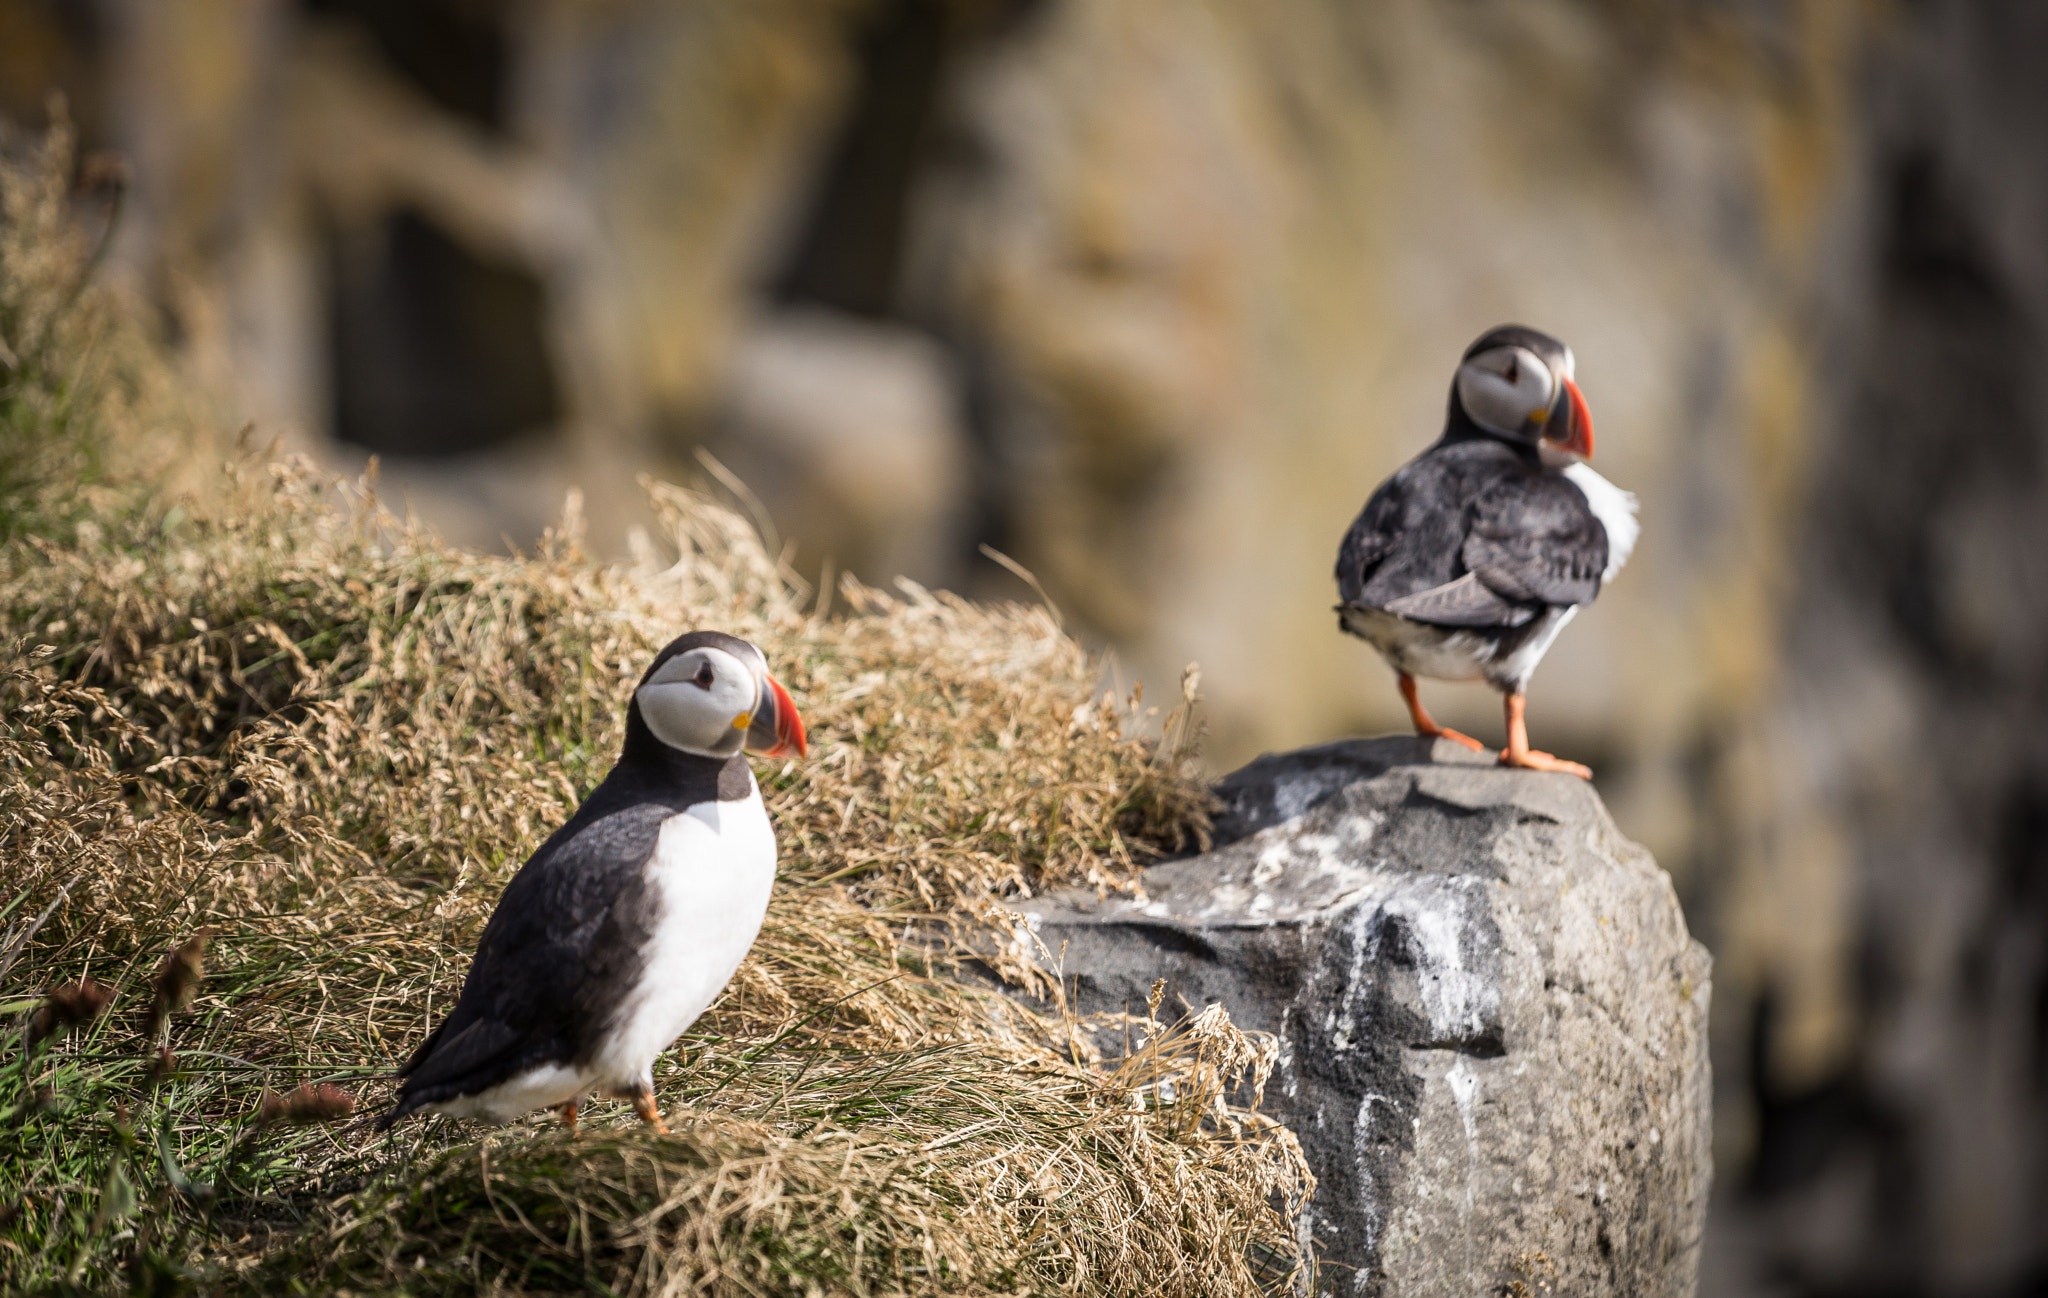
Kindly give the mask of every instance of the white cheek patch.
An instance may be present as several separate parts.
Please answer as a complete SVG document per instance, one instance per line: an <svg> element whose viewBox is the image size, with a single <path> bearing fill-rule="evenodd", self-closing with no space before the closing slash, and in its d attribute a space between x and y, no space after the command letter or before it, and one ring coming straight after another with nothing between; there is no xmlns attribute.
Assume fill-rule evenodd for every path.
<svg viewBox="0 0 2048 1298"><path fill-rule="evenodd" d="M1557 385L1547 365L1533 353L1523 348L1516 348L1517 374L1515 389L1517 396L1525 402L1524 411L1549 410L1555 398Z"/></svg>
<svg viewBox="0 0 2048 1298"><path fill-rule="evenodd" d="M1510 347L1482 354L1460 368L1457 379L1460 400L1467 414L1483 427L1505 435L1520 431L1533 412L1549 410L1555 395L1556 384L1544 362L1522 347ZM1511 361L1515 377L1512 383L1506 375Z"/></svg>
<svg viewBox="0 0 2048 1298"><path fill-rule="evenodd" d="M736 719L754 710L758 688L752 671L736 657L721 650L706 647L669 659L636 693L641 715L657 739L672 748L709 756L730 756L744 740L744 729L735 727ZM708 667L711 673L709 687L698 683L699 674Z"/></svg>
<svg viewBox="0 0 2048 1298"><path fill-rule="evenodd" d="M710 701L705 691L686 683L674 684L652 684L642 687L636 694L642 716L657 739L669 747L694 751L706 749L718 738L715 727L704 726Z"/></svg>

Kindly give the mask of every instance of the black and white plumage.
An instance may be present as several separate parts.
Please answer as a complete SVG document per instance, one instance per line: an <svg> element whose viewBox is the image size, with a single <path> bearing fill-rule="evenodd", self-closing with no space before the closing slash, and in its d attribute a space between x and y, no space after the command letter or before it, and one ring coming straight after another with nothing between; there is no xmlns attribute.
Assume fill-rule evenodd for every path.
<svg viewBox="0 0 2048 1298"><path fill-rule="evenodd" d="M1506 697L1508 737L1503 763L1589 775L1585 767L1528 749L1523 711L1526 682L1558 633L1619 571L1637 540L1636 501L1586 465L1593 448L1591 417L1575 381L1573 353L1555 338L1521 326L1502 326L1479 338L1465 353L1451 391L1445 432L1437 442L1379 487L1344 538L1336 564L1341 628L1370 642L1395 670L1417 730L1479 748L1477 741L1435 725L1418 699L1413 678L1484 679Z"/></svg>
<svg viewBox="0 0 2048 1298"><path fill-rule="evenodd" d="M577 1101L591 1090L633 1099L643 1119L660 1128L652 1094L651 1063L716 999L751 946L765 914L775 870L776 841L745 752L803 755L807 743L801 717L754 644L729 635L701 630L684 635L662 649L631 696L622 755L607 777L513 877L485 929L456 1006L402 1067L400 1096L380 1127L419 1109L501 1123L540 1107L560 1107L573 1130Z"/></svg>

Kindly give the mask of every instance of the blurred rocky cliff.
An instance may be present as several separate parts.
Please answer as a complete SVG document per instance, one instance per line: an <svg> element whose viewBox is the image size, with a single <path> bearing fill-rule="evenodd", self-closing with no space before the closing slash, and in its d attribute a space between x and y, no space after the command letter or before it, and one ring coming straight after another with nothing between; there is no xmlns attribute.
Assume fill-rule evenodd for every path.
<svg viewBox="0 0 2048 1298"><path fill-rule="evenodd" d="M1394 728L1401 716L1385 670L1332 624L1334 545L1371 486L1435 436L1458 350L1486 326L1520 319L1570 340L1599 431L1599 468L1643 498L1645 541L1614 589L1567 631L1534 684L1537 742L1592 762L1619 824L1673 870L1695 932L1715 951L1719 1190L1704 1266L1708 1293L2023 1294L2048 1280L2048 409L2048 9L2031 0L1208 0L0 0L0 109L32 123L60 88L88 140L129 160L112 262L160 307L167 334L234 412L347 466L380 455L385 485L458 540L525 543L580 485L596 545L620 549L640 507L635 474L693 472L708 449L759 497L799 566L1028 596L975 550L987 542L1032 568L1066 614L1157 690L1200 660L1218 771L1253 753ZM1439 687L1428 697L1447 722L1498 740L1491 695Z"/></svg>

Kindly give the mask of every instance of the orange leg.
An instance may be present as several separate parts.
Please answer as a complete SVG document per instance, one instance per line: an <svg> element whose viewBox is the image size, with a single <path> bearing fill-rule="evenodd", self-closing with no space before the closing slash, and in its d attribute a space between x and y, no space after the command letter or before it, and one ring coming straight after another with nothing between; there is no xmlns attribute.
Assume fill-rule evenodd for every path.
<svg viewBox="0 0 2048 1298"><path fill-rule="evenodd" d="M1456 731L1441 727L1433 720L1420 701L1415 678L1407 673L1398 673L1400 692L1409 709L1415 730L1421 736L1447 739L1465 746L1475 751L1483 751L1484 745L1479 741Z"/></svg>
<svg viewBox="0 0 2048 1298"><path fill-rule="evenodd" d="M657 1134L665 1135L669 1133L660 1113L652 1091L644 1091L634 1097L633 1102L636 1114Z"/></svg>
<svg viewBox="0 0 2048 1298"><path fill-rule="evenodd" d="M1585 765L1557 758L1550 753L1529 749L1525 719L1525 696L1519 692L1505 695L1505 709L1508 743L1500 758L1501 764L1537 770L1571 774L1590 780L1593 773Z"/></svg>
<svg viewBox="0 0 2048 1298"><path fill-rule="evenodd" d="M577 1122L578 1118L578 1102L574 1099L555 1107L569 1135L573 1138L578 1134Z"/></svg>

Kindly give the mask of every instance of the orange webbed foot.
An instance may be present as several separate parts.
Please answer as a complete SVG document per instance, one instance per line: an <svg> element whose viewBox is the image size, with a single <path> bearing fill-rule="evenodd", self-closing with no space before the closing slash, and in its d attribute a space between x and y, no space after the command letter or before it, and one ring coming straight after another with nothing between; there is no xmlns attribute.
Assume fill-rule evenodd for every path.
<svg viewBox="0 0 2048 1298"><path fill-rule="evenodd" d="M563 1125L571 1138L575 1138L578 1134L578 1101L570 1100L556 1107Z"/></svg>
<svg viewBox="0 0 2048 1298"><path fill-rule="evenodd" d="M1499 759L1500 765L1541 771L1570 774L1589 780L1593 777L1590 768L1580 763L1558 758L1549 753L1536 750L1525 750L1518 754L1511 751L1504 751Z"/></svg>
<svg viewBox="0 0 2048 1298"><path fill-rule="evenodd" d="M669 1130L662 1118L653 1094L650 1090L635 1096L633 1102L636 1113L646 1125L659 1135L668 1135Z"/></svg>
<svg viewBox="0 0 2048 1298"><path fill-rule="evenodd" d="M1528 744L1525 714L1526 704L1525 697L1517 692L1505 695L1504 704L1508 743L1500 758L1500 763L1506 766L1573 775L1590 780L1593 773L1584 765L1558 758L1549 753L1531 749Z"/></svg>

